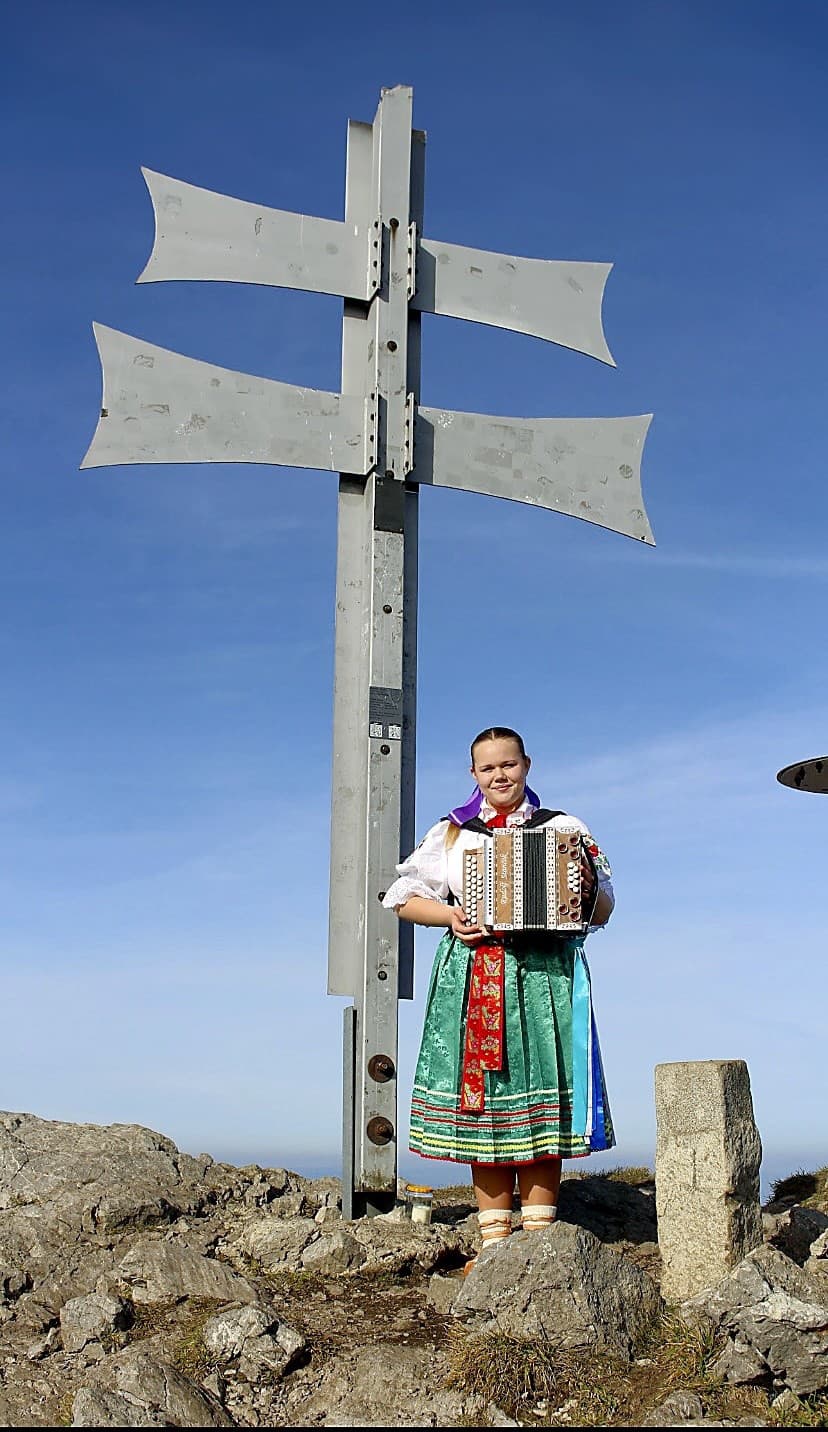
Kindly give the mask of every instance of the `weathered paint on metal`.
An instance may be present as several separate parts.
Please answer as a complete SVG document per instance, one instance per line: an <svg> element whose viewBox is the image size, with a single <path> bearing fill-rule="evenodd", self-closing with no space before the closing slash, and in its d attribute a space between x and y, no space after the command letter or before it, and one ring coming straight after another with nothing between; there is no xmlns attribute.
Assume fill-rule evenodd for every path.
<svg viewBox="0 0 828 1432"><path fill-rule="evenodd" d="M372 261L375 216L361 216L359 224L319 218L276 209L223 195L143 168L154 210L156 230L153 250L138 282L177 280L231 281L292 288L368 300L378 287L379 266Z"/></svg>
<svg viewBox="0 0 828 1432"><path fill-rule="evenodd" d="M601 310L604 287L612 264L542 260L485 251L423 238L419 245L416 266L416 287L412 301L414 308L530 334L593 357L615 367L603 333Z"/></svg>
<svg viewBox="0 0 828 1432"><path fill-rule="evenodd" d="M642 498L640 470L642 448L652 415L627 418L576 419L519 419L420 407L415 436L415 467L421 482L430 470L433 485L453 487L519 501L586 520L652 545L654 540Z"/></svg>
<svg viewBox="0 0 828 1432"><path fill-rule="evenodd" d="M184 356L98 324L94 326L103 372L102 415L81 467L143 463L251 462L365 474L372 460L368 404L365 398L308 389L223 368Z"/></svg>

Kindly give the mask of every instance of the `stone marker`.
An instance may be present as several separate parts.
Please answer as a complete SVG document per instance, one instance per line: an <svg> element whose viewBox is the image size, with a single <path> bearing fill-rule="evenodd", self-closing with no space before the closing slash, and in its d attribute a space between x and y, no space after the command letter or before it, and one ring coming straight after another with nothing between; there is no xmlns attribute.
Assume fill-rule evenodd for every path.
<svg viewBox="0 0 828 1432"><path fill-rule="evenodd" d="M663 1262L662 1293L668 1300L685 1300L722 1279L749 1251L763 1242L759 1195L761 1144L754 1117L747 1064L740 1059L661 1064L654 1070L657 1126L656 1193L659 1245Z"/></svg>

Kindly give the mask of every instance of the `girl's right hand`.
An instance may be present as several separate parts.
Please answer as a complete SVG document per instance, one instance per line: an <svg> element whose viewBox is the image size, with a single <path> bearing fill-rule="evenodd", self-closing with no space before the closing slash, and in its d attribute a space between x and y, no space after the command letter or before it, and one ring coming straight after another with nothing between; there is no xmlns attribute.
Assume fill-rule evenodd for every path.
<svg viewBox="0 0 828 1432"><path fill-rule="evenodd" d="M485 932L480 925L471 922L460 905L452 907L451 918L451 928L453 935L466 945L472 946L478 943L484 936Z"/></svg>

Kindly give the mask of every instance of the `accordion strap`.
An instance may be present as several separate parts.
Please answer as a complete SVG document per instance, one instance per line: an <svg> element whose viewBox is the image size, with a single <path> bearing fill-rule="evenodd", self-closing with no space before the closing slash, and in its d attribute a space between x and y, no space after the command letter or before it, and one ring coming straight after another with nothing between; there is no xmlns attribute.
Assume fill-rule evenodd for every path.
<svg viewBox="0 0 828 1432"><path fill-rule="evenodd" d="M567 814L562 811L552 811L544 808L540 808L533 812L532 816L524 822L520 829L525 830L541 825L558 816ZM493 828L485 823L480 817L475 817L463 823L461 829L489 835L493 835Z"/></svg>

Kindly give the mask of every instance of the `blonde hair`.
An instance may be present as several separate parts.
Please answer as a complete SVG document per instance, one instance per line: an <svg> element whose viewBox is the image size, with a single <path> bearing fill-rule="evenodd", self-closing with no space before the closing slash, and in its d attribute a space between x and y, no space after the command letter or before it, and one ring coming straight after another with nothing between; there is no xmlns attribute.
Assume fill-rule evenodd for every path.
<svg viewBox="0 0 828 1432"><path fill-rule="evenodd" d="M461 832L461 827L457 825L452 821L449 821L445 836L445 845L446 849L451 849L458 839Z"/></svg>

